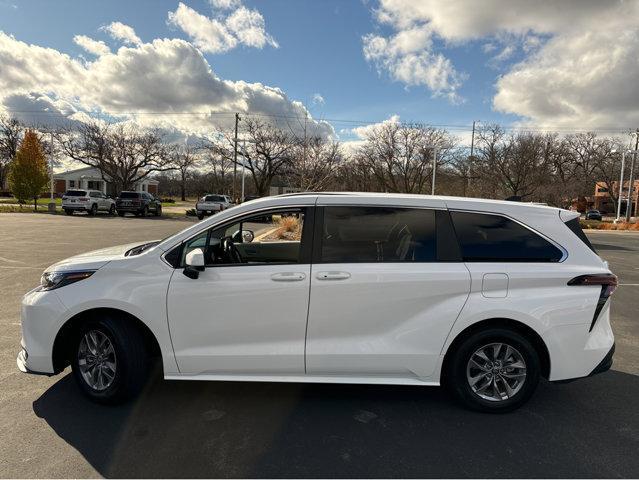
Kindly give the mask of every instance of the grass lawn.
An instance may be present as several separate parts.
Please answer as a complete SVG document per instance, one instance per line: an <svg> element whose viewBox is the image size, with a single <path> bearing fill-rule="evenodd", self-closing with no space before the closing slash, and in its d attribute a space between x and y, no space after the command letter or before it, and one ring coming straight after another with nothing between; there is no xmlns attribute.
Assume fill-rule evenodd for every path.
<svg viewBox="0 0 639 480"><path fill-rule="evenodd" d="M0 204L11 205L18 205L19 203L17 199L13 197L3 198L5 197L0 197ZM38 206L43 206L46 208L51 199L48 198L38 198ZM62 202L61 198L54 198L54 202L55 202L57 206L60 206ZM29 200L22 206L33 206L33 200Z"/></svg>

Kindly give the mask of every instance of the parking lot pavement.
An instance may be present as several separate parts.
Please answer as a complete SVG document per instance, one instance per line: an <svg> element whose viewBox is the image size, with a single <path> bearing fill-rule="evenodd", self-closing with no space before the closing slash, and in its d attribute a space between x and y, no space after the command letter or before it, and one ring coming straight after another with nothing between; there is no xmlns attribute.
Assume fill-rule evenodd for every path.
<svg viewBox="0 0 639 480"><path fill-rule="evenodd" d="M327 385L268 384L224 382L152 382L138 400L125 406L107 407L91 404L79 394L68 371L52 378L19 374L14 363L20 339L19 304L21 295L37 284L42 269L61 258L93 248L164 237L189 225L183 221L0 214L0 471L1 477L338 477L639 477L639 361L638 357L639 329L635 302L639 293L639 234L589 233L600 254L609 261L622 282L614 298L613 321L618 347L612 372L568 384L542 383L536 395L525 407L509 415L476 414L459 408L438 388Z"/></svg>

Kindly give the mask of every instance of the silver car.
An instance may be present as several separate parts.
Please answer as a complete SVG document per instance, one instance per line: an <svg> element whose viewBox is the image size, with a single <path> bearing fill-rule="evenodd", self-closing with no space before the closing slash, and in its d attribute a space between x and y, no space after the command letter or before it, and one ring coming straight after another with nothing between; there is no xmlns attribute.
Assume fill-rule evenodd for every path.
<svg viewBox="0 0 639 480"><path fill-rule="evenodd" d="M115 201L110 197L97 190L78 189L69 190L62 196L62 207L67 215L72 215L78 211L84 211L93 216L100 211L106 212L110 215L115 215L116 212Z"/></svg>

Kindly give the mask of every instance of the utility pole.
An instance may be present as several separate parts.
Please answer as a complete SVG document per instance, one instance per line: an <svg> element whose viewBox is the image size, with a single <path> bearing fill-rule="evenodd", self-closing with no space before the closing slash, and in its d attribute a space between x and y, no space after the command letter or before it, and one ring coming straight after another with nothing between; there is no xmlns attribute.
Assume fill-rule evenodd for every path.
<svg viewBox="0 0 639 480"><path fill-rule="evenodd" d="M467 192L468 194L470 190L471 176L472 172L471 171L474 154L474 145L475 127L476 121L473 121L472 128L471 142L471 146L468 169L467 188Z"/></svg>
<svg viewBox="0 0 639 480"><path fill-rule="evenodd" d="M433 155L432 176L432 180L431 195L435 195L435 182L436 170L437 152L437 148L436 145L433 149Z"/></svg>
<svg viewBox="0 0 639 480"><path fill-rule="evenodd" d="M232 194L234 203L236 200L236 187L237 165L238 141L238 124L241 119L239 113L235 113L235 119L234 142L234 160L233 179Z"/></svg>
<svg viewBox="0 0 639 480"><path fill-rule="evenodd" d="M626 222L630 222L631 215L632 211L632 206L634 190L634 171L637 154L637 150L639 147L639 129L636 129L635 136L635 146L631 162L629 178L628 197L626 213Z"/></svg>

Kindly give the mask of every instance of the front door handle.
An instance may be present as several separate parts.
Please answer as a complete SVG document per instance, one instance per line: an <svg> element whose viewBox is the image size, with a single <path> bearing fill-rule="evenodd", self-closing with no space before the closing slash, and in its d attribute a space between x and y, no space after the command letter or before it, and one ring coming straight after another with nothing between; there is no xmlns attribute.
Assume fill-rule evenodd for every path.
<svg viewBox="0 0 639 480"><path fill-rule="evenodd" d="M276 273L270 276L273 281L286 282L301 281L306 278L306 274L299 272L284 272L280 273Z"/></svg>
<svg viewBox="0 0 639 480"><path fill-rule="evenodd" d="M317 280L344 280L350 278L351 274L347 272L337 271L324 271L322 272L318 272L316 276Z"/></svg>

